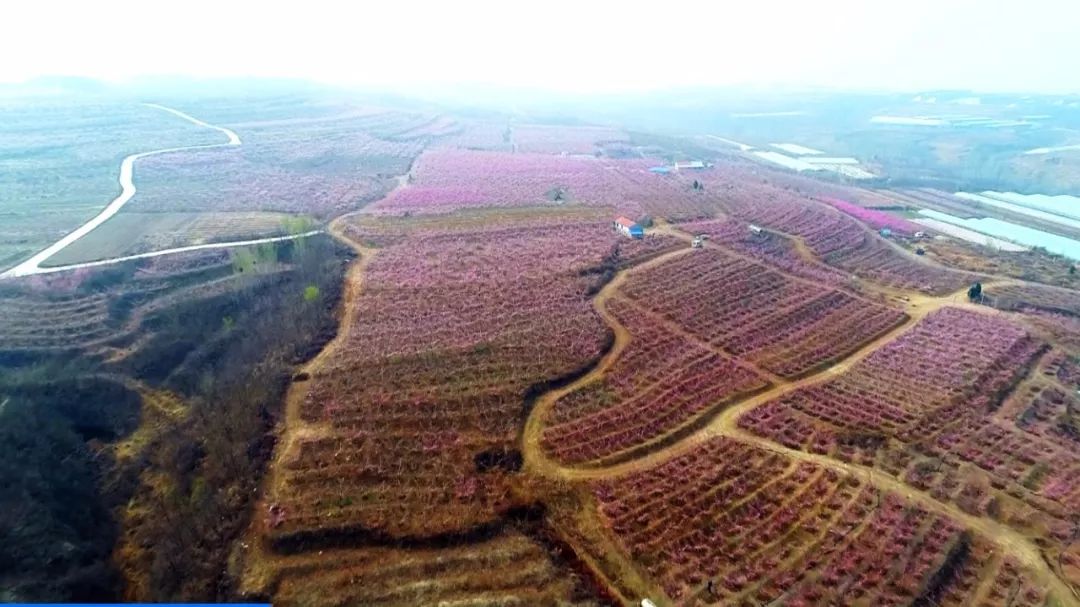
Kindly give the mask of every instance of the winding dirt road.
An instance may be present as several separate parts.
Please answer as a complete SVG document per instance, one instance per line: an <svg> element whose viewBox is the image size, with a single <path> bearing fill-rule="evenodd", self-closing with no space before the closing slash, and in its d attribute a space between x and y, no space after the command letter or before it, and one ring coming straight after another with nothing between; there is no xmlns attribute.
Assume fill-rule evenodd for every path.
<svg viewBox="0 0 1080 607"><path fill-rule="evenodd" d="M297 377L313 378L338 351L347 339L359 307L357 303L362 288L365 271L378 250L364 247L345 235L346 220L353 214L347 214L334 219L329 225L328 231L335 239L351 248L357 255L357 259L350 264L346 271L342 300L339 306L340 315L337 334L321 351L298 371ZM277 471L283 470L286 462L295 455L301 439L311 438L330 431L326 423L306 422L301 414L301 406L309 388L309 381L299 381L293 380L286 393L281 443L275 450L274 460L267 472L270 495L276 494L283 480Z"/></svg>
<svg viewBox="0 0 1080 607"><path fill-rule="evenodd" d="M545 476L556 478L563 476L561 466L547 457L540 445L543 429L543 425L556 401L563 396L601 379L610 368L620 357L632 338L631 334L614 316L605 305L631 274L660 265L674 258L691 253L690 249L681 249L661 255L641 264L617 273L594 297L593 304L597 312L614 333L614 345L592 370L566 386L544 393L535 403L526 422L524 433L524 453L526 465Z"/></svg>
<svg viewBox="0 0 1080 607"><path fill-rule="evenodd" d="M40 265L57 253L85 236L114 216L132 199L137 191L133 181L135 160L150 156L183 151L200 150L242 145L239 136L232 130L207 123L178 110L157 104L147 103L143 105L173 114L198 126L218 130L229 139L224 143L174 147L132 154L124 158L121 163L118 181L121 187L121 193L96 216L55 243L23 262L1 274L0 279L35 275L120 262L129 259L154 256L150 253L140 256L131 256L97 261L86 264L74 264L43 269ZM198 249L184 247L157 252L157 255L168 254ZM257 243L253 241L242 241L237 243L218 243L216 247L239 246ZM278 240L298 237L290 236Z"/></svg>
<svg viewBox="0 0 1080 607"><path fill-rule="evenodd" d="M269 504L273 503L283 485L288 461L296 457L301 444L307 439L329 434L330 430L327 423L305 421L301 413L301 407L310 388L310 382L338 352L347 339L359 308L358 304L367 268L378 253L378 249L365 247L346 235L348 219L366 211L362 209L338 216L329 223L327 231L331 236L354 251L357 256L346 269L342 299L339 305L338 329L336 335L309 361L297 370L286 391L283 418L278 425L278 441L262 482L258 500L243 540L239 544L244 564L239 581L242 594L260 593L266 587L273 571L273 564L281 557L271 551L260 541L262 513ZM396 189L406 187L409 177L408 173L396 177Z"/></svg>

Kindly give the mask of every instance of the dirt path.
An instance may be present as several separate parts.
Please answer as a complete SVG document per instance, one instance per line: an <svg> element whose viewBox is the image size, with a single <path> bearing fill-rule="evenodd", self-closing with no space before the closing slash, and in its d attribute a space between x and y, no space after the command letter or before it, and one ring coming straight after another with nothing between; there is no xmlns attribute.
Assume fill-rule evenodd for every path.
<svg viewBox="0 0 1080 607"><path fill-rule="evenodd" d="M304 421L302 414L302 406L312 381L347 341L359 307L358 300L363 287L366 270L377 254L377 249L365 247L348 237L346 232L349 218L364 212L360 209L337 217L328 224L326 232L357 254L346 270L342 299L339 306L338 330L334 338L328 342L318 354L296 371L285 395L283 417L280 423L279 438L263 480L259 498L252 512L252 517L244 537L237 545L243 563L239 578L240 593L259 593L264 591L277 556L266 549L260 539L263 518L265 510L282 488L285 478L281 472L287 468L287 462L298 454L298 449L304 440L330 434L326 423ZM397 178L396 188L405 187L409 177L405 174Z"/></svg>
<svg viewBox="0 0 1080 607"><path fill-rule="evenodd" d="M988 518L971 515L953 504L940 501L923 491L915 489L901 480L880 470L859 464L848 463L823 455L791 449L731 426L730 420L726 427L715 429L716 434L753 445L797 460L811 463L854 475L858 478L866 478L873 486L898 494L929 511L948 516L963 525L980 533L987 539L997 544L1005 552L1033 571L1063 605L1079 606L1080 602L1071 587L1055 574L1035 544L1028 538L1010 527Z"/></svg>
<svg viewBox="0 0 1080 607"><path fill-rule="evenodd" d="M780 274L789 280L817 288L824 286L819 282L794 274L785 271L750 255L718 244L707 239L704 243L705 248L720 251L725 255L750 263ZM658 222L654 230L655 232L671 236L682 240L688 243L692 242L694 236L681 230L674 226L665 222ZM866 294L844 288L844 293L857 299L871 303L879 303L868 298ZM822 264L819 260L814 259L814 264ZM828 268L835 271L837 268Z"/></svg>
<svg viewBox="0 0 1080 607"><path fill-rule="evenodd" d="M539 444L544 422L555 400L601 378L623 352L633 337L605 308L605 304L631 273L663 263L688 251L682 250L666 254L647 263L621 272L598 295L594 302L597 310L616 334L616 345L591 372L571 384L543 395L537 402L527 421L523 451L527 471L563 481L587 481L613 477L650 468L690 450L714 437L726 437L786 456L794 461L807 462L865 479L876 488L896 493L930 511L947 516L980 533L1032 570L1064 605L1080 606L1080 602L1069 585L1055 575L1036 545L1031 540L1015 530L996 521L966 513L953 504L941 502L926 492L913 488L894 476L868 466L843 462L827 456L788 448L740 429L737 420L753 408L796 390L835 378L880 348L898 338L926 316L944 307L962 307L989 314L1001 313L965 301L966 288L941 297L919 294L907 295L903 301L908 319L888 332L867 343L835 365L799 380L777 384L765 391L729 406L706 426L684 439L639 458L610 466L584 468L568 467L548 458ZM682 237L677 231L661 226L660 231Z"/></svg>
<svg viewBox="0 0 1080 607"><path fill-rule="evenodd" d="M317 437L329 432L326 424L305 421L301 414L301 407L309 386L310 379L315 378L329 360L335 355L347 338L358 309L357 301L361 291L366 270L378 251L374 248L365 247L347 236L348 219L366 212L365 209L358 209L339 216L330 221L325 230L328 234L354 251L357 257L349 266L346 272L336 335L318 354L295 372L294 377L308 377L306 381L291 381L286 393L282 432L272 461L267 471L266 487L272 491L263 493L264 498L275 494L283 481L277 473L280 466L292 456L302 439ZM409 171L394 178L395 186L383 196L387 197L397 190L408 186L411 175Z"/></svg>
<svg viewBox="0 0 1080 607"><path fill-rule="evenodd" d="M246 551L240 590L247 592L261 592L277 556L267 550L260 540L262 521L266 509L283 488L288 461L297 456L301 445L305 440L331 434L326 423L304 421L302 414L302 406L312 381L345 343L356 315L365 272L375 255L377 250L360 246L344 234L344 221L347 215L330 222L328 233L354 250L358 256L347 269L344 283L337 334L316 356L296 371L294 378L306 377L303 381L294 379L287 388L279 439L263 480L263 486L244 540L239 544L239 548Z"/></svg>
<svg viewBox="0 0 1080 607"><path fill-rule="evenodd" d="M556 477L575 480L588 480L618 476L637 470L650 468L661 462L685 452L704 440L736 428L737 419L743 414L760 405L800 389L835 378L880 348L898 338L929 314L946 306L976 309L982 312L994 312L973 304L953 303L951 295L941 298L926 297L912 302L907 311L908 319L875 339L864 344L837 364L794 381L783 381L760 393L730 405L709 424L684 440L640 458L607 467L582 467L564 466L549 459L538 445L526 444L526 463L538 470L553 471ZM560 397L581 387L600 376L616 359L614 347L604 363L581 380L540 398L528 423L538 435L542 430L543 411L538 411L542 402L548 406ZM617 335L629 333L613 317L604 314L605 321L612 323ZM626 347L624 343L619 351Z"/></svg>
<svg viewBox="0 0 1080 607"><path fill-rule="evenodd" d="M820 264L820 261L806 243L804 237L791 235L792 236L786 236L792 241L794 250L799 257L804 261L815 264Z"/></svg>
<svg viewBox="0 0 1080 607"><path fill-rule="evenodd" d="M358 309L357 302L362 288L365 271L377 253L376 249L364 247L347 237L345 232L347 220L353 213L335 218L328 226L328 233L343 244L349 246L358 256L347 269L344 283L337 334L316 356L298 370L294 377L308 377L308 381L292 381L286 394L282 437L268 472L270 495L277 494L283 480L277 473L291 457L295 457L302 439L312 438L330 432L326 424L305 421L301 414L301 408L311 382L347 340Z"/></svg>
<svg viewBox="0 0 1080 607"><path fill-rule="evenodd" d="M566 386L547 392L536 401L527 420L523 434L523 453L526 465L541 466L538 472L545 476L558 477L561 466L546 457L540 444L544 422L555 402L564 395L576 391L589 384L600 379L620 357L631 340L630 332L607 310L606 302L615 294L630 274L660 265L682 255L692 254L691 249L679 249L664 254L626 270L620 272L597 293L593 300L594 307L602 319L614 331L614 345L592 370Z"/></svg>

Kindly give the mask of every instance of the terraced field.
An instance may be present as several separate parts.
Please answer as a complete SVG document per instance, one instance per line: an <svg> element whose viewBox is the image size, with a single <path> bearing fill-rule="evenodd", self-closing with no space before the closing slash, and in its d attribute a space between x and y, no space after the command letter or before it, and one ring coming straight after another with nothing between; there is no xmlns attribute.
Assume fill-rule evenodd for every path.
<svg viewBox="0 0 1080 607"><path fill-rule="evenodd" d="M799 238L812 253L826 264L877 284L899 289L941 295L952 292L976 279L975 275L930 264L876 236L868 226L826 204L739 170L715 170L699 177L710 191L719 190L726 194L721 202L723 209L735 218Z"/></svg>
<svg viewBox="0 0 1080 607"><path fill-rule="evenodd" d="M1070 355L1059 352L1052 367L1043 340L1013 319L958 299L972 275L923 264L877 238L869 229L817 202L776 198L772 216L736 215L658 227L640 244L614 238L600 212L584 206L485 206L414 215L391 204L334 225L359 252L341 336L294 383L282 443L245 546L243 590L287 603L351 600L372 604L635 602L647 596L659 605L756 604L1074 605L1076 555L1067 516L1076 498L1069 429L1057 421L1073 409L1066 389L1047 378L1028 390L1034 368L1069 377ZM805 231L820 213L836 222L821 234ZM711 235L704 249L689 249L690 233ZM750 208L721 199L713 213ZM750 232L747 222L771 218L763 232ZM318 558L319 551L340 557L340 566Z"/></svg>
<svg viewBox="0 0 1080 607"><path fill-rule="evenodd" d="M351 278L350 304L338 339L304 371L311 378L294 384L287 408L286 428L261 508L275 516L256 522L245 587L254 592L270 592L266 580L288 575L293 553L307 554L341 544L370 548L369 557L378 559L385 546L445 546L438 559L451 559L458 549L497 562L502 549L486 540L499 529L520 524L520 513L532 506L515 493L520 460L514 445L526 395L555 378L571 374L602 354L608 334L590 305L587 293L596 278L589 270L602 264L617 243L604 221L570 221L557 210L540 210L520 224L514 214L482 213L454 225L435 225L424 219L386 222L368 217L334 225L338 233L384 244L376 250L355 245L361 257ZM543 558L504 581L478 569L458 582L448 573L446 593L456 586L499 597L503 584L537 582L531 592L554 593L568 601L574 594ZM427 570L402 564L403 586L425 584ZM386 596L406 604L407 588L396 588ZM336 563L320 559L323 575L337 575ZM411 559L411 551L386 551L386 555ZM505 599L529 603L529 593ZM442 596L441 584L430 584L435 595Z"/></svg>
<svg viewBox="0 0 1080 607"><path fill-rule="evenodd" d="M713 406L765 388L770 382L750 366L689 337L672 334L657 324L653 318L628 300L615 298L606 301L607 309L631 334L629 345L599 381L584 389L566 394L555 401L543 436L544 448L563 463L577 463L606 458L646 444L683 425L691 422Z"/></svg>
<svg viewBox="0 0 1080 607"><path fill-rule="evenodd" d="M1058 421L1073 408L1061 378L1074 379L1072 357L1053 356L1034 387L1022 382L999 414L1000 400L1026 374L1043 349L1019 327L987 313L945 306L900 330L880 345L865 347L850 357L854 362L792 382L783 382L763 393L733 404L703 428L670 441L658 440L638 458L590 468L559 468L540 450L526 449L526 470L585 482L597 503L597 534L612 536L644 579L635 583L611 567L611 576L644 595L665 596L678 604L797 604L883 602L890 604L1048 604L1071 601L1077 568L1072 526L1064 516L1075 508L1077 470L1070 452L1075 449L1074 427ZM547 415L550 422L539 445L559 457L559 421L574 409L559 405L595 402L595 385L581 384L563 392ZM867 398L893 398L894 405L867 406ZM990 343L967 339L965 335L994 335ZM1017 420L1014 429L985 417ZM633 341L623 354L632 361Z"/></svg>
<svg viewBox="0 0 1080 607"><path fill-rule="evenodd" d="M644 597L659 605L947 605L1073 607L1080 603L1080 320L1074 291L948 269L916 257L876 234L873 214L820 198L840 194L731 163L684 174L655 174L619 129L543 126L339 105L245 119L238 107L206 105L206 116L245 133L244 147L147 160L145 195L114 231L154 216L158 237L112 238L107 230L85 246L156 247L170 231L210 239L242 229L268 230L286 214L311 214L354 253L339 286L345 255L323 236L286 245L153 259L114 268L37 277L0 289L0 358L25 366L78 353L143 401L139 427L110 442L107 453L136 468L118 508L123 526L116 553L132 599L197 598L208 579L230 597L294 605L638 605ZM641 241L620 237L609 222L622 213L655 220ZM231 354L261 374L215 385L216 372ZM171 569L190 573L166 589L155 576ZM972 281L982 280L985 296L969 302L964 295ZM202 537L225 538L207 555ZM338 301L337 332L327 325ZM288 328L301 336L278 344Z"/></svg>
<svg viewBox="0 0 1080 607"><path fill-rule="evenodd" d="M776 602L793 605L874 603L889 604L995 605L1008 593L1017 605L1043 605L1048 595L1036 575L1007 557L996 556L992 541L966 530L954 520L912 503L897 494L879 490L858 476L804 462L725 438L715 438L657 466L592 484L599 516L626 554L660 584L666 596L685 604L761 605Z"/></svg>
<svg viewBox="0 0 1080 607"><path fill-rule="evenodd" d="M509 528L490 537L449 547L366 547L358 549L338 548L286 556L277 561L270 587L277 602L288 604L345 602L376 606L447 605L561 605L588 606L602 604L592 593L591 581L575 574L562 563L553 561L548 547L518 530Z"/></svg>
<svg viewBox="0 0 1080 607"><path fill-rule="evenodd" d="M103 290L82 287L85 282L94 278L94 272L85 271L35 278L31 288L12 288L0 293L0 307L4 320L0 325L0 351L12 354L35 351L97 349L103 352L116 348L123 348L147 316L183 301L211 297L227 292L242 280L234 274L230 254L222 252L172 259L163 264L148 263L120 289Z"/></svg>
<svg viewBox="0 0 1080 607"><path fill-rule="evenodd" d="M512 138L516 149L522 152L579 154L590 155L600 150L605 143L628 143L629 136L621 130L601 127L561 127L538 125L517 125L512 128Z"/></svg>
<svg viewBox="0 0 1080 607"><path fill-rule="evenodd" d="M655 266L637 275L623 289L630 299L697 338L782 377L795 377L844 357L863 343L891 329L904 320L903 312L852 296L844 290L824 288L807 280L791 278L764 265L727 254L712 246L661 266Z"/></svg>

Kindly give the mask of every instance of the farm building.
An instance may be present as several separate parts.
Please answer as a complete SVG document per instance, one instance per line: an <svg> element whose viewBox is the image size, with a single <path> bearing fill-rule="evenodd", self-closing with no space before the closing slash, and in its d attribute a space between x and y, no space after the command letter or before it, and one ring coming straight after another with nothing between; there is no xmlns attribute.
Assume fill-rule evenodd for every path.
<svg viewBox="0 0 1080 607"><path fill-rule="evenodd" d="M654 173L661 174L668 174L672 171L670 167L662 166L654 166L649 169L649 171Z"/></svg>
<svg viewBox="0 0 1080 607"><path fill-rule="evenodd" d="M617 231L631 238L639 239L644 237L644 233L643 229L640 225L624 216L620 216L614 221L613 226Z"/></svg>
<svg viewBox="0 0 1080 607"><path fill-rule="evenodd" d="M674 168L676 171L684 169L702 169L706 168L706 164L702 161L698 160L693 160L695 161L677 162L674 163Z"/></svg>

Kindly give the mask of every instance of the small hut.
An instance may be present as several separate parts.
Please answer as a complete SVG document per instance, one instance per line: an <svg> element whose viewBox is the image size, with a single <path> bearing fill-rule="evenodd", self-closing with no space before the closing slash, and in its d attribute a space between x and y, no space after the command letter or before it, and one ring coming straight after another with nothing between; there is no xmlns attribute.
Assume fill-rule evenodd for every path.
<svg viewBox="0 0 1080 607"><path fill-rule="evenodd" d="M613 224L614 229L630 238L639 239L643 238L644 234L643 228L637 223L624 216L617 217Z"/></svg>

